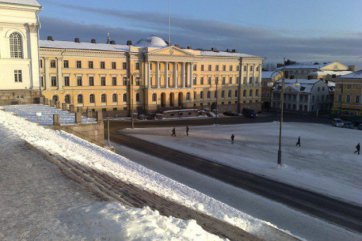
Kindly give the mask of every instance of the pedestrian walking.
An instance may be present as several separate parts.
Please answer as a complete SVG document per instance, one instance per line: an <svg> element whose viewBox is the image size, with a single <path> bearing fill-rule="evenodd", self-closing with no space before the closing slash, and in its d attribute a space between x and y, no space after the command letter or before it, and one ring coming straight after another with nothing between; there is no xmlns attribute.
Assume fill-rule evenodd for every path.
<svg viewBox="0 0 362 241"><path fill-rule="evenodd" d="M301 147L301 139L299 135L296 145L296 146Z"/></svg>
<svg viewBox="0 0 362 241"><path fill-rule="evenodd" d="M231 144L234 144L234 141L235 137L233 133L231 136Z"/></svg>
<svg viewBox="0 0 362 241"><path fill-rule="evenodd" d="M186 135L189 136L189 126L187 124L186 129Z"/></svg>
<svg viewBox="0 0 362 241"><path fill-rule="evenodd" d="M356 151L353 153L358 153L356 154L360 155L360 144L359 142L356 146Z"/></svg>
<svg viewBox="0 0 362 241"><path fill-rule="evenodd" d="M176 131L174 127L172 130L172 132L171 136L177 137L176 136Z"/></svg>

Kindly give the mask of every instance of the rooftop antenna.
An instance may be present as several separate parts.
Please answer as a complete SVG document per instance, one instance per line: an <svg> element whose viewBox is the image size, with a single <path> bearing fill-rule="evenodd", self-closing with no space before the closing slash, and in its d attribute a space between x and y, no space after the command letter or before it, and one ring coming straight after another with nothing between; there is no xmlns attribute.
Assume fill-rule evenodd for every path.
<svg viewBox="0 0 362 241"><path fill-rule="evenodd" d="M168 16L169 14L168 23L168 36L169 34L168 38L169 46L171 46L171 11L170 13L171 9L171 0L168 0Z"/></svg>
<svg viewBox="0 0 362 241"><path fill-rule="evenodd" d="M108 31L107 36L107 44L110 44L111 39L110 38L110 33Z"/></svg>

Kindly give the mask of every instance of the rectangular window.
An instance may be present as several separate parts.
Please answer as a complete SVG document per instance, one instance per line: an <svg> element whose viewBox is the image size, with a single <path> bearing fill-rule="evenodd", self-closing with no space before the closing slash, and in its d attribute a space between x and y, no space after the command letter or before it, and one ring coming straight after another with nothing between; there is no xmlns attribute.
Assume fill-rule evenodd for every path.
<svg viewBox="0 0 362 241"><path fill-rule="evenodd" d="M40 77L41 87L44 87L44 80L43 76Z"/></svg>
<svg viewBox="0 0 362 241"><path fill-rule="evenodd" d="M64 68L69 68L69 61L68 60L64 60L63 65Z"/></svg>
<svg viewBox="0 0 362 241"><path fill-rule="evenodd" d="M233 66L231 66L233 65L229 66L229 71L233 71Z"/></svg>
<svg viewBox="0 0 362 241"><path fill-rule="evenodd" d="M82 62L81 61L77 61L76 64L76 65L78 69L82 68Z"/></svg>
<svg viewBox="0 0 362 241"><path fill-rule="evenodd" d="M106 86L106 77L102 76L101 79L101 86Z"/></svg>
<svg viewBox="0 0 362 241"><path fill-rule="evenodd" d="M89 69L93 69L94 67L93 61L89 61L88 63L88 67Z"/></svg>
<svg viewBox="0 0 362 241"><path fill-rule="evenodd" d="M112 77L112 85L115 86L117 85L117 77Z"/></svg>
<svg viewBox="0 0 362 241"><path fill-rule="evenodd" d="M103 61L100 62L100 67L101 69L105 69L105 62Z"/></svg>
<svg viewBox="0 0 362 241"><path fill-rule="evenodd" d="M233 77L229 77L229 84L232 84L233 82Z"/></svg>
<svg viewBox="0 0 362 241"><path fill-rule="evenodd" d="M43 68L43 61L41 60L39 60L39 64L40 68Z"/></svg>
<svg viewBox="0 0 362 241"><path fill-rule="evenodd" d="M224 76L222 79L222 84L225 85L226 83L226 78Z"/></svg>
<svg viewBox="0 0 362 241"><path fill-rule="evenodd" d="M359 104L360 102L360 96L356 96L356 104Z"/></svg>
<svg viewBox="0 0 362 241"><path fill-rule="evenodd" d="M201 65L201 71L204 71L204 65Z"/></svg>
<svg viewBox="0 0 362 241"><path fill-rule="evenodd" d="M82 86L82 76L77 76L77 86Z"/></svg>
<svg viewBox="0 0 362 241"><path fill-rule="evenodd" d="M50 65L51 68L56 68L56 61L55 60L51 60Z"/></svg>
<svg viewBox="0 0 362 241"><path fill-rule="evenodd" d="M208 67L208 71L212 71L212 66L210 64Z"/></svg>
<svg viewBox="0 0 362 241"><path fill-rule="evenodd" d="M57 80L56 76L52 76L51 79L51 85L52 87L56 87L57 85Z"/></svg>
<svg viewBox="0 0 362 241"><path fill-rule="evenodd" d="M211 77L208 77L208 83L210 86L212 81Z"/></svg>
<svg viewBox="0 0 362 241"><path fill-rule="evenodd" d="M123 80L123 85L126 86L128 85L127 77L124 77Z"/></svg>
<svg viewBox="0 0 362 241"><path fill-rule="evenodd" d="M193 65L193 70L196 71L197 71L197 65L195 65L197 64Z"/></svg>
<svg viewBox="0 0 362 241"><path fill-rule="evenodd" d="M247 66L244 66L244 71L247 71Z"/></svg>
<svg viewBox="0 0 362 241"><path fill-rule="evenodd" d="M235 97L238 97L238 90L235 90Z"/></svg>
<svg viewBox="0 0 362 241"><path fill-rule="evenodd" d="M201 85L204 85L204 77L201 77L200 82Z"/></svg>
<svg viewBox="0 0 362 241"><path fill-rule="evenodd" d="M112 69L116 69L117 67L116 62L112 62Z"/></svg>
<svg viewBox="0 0 362 241"><path fill-rule="evenodd" d="M22 82L22 70L14 70L14 78L15 82Z"/></svg>
<svg viewBox="0 0 362 241"><path fill-rule="evenodd" d="M140 69L140 63L136 63L135 67L137 71L138 70Z"/></svg>
<svg viewBox="0 0 362 241"><path fill-rule="evenodd" d="M226 65L223 65L223 71L226 71Z"/></svg>
<svg viewBox="0 0 362 241"><path fill-rule="evenodd" d="M197 85L197 79L196 76L193 80L193 85Z"/></svg>
<svg viewBox="0 0 362 241"><path fill-rule="evenodd" d="M64 79L64 86L70 86L70 81L69 76L65 76Z"/></svg>
<svg viewBox="0 0 362 241"><path fill-rule="evenodd" d="M123 70L126 70L127 68L127 63L125 62L123 62Z"/></svg>
<svg viewBox="0 0 362 241"><path fill-rule="evenodd" d="M205 92L201 91L200 94L200 99L203 99L204 98L203 93Z"/></svg>
<svg viewBox="0 0 362 241"><path fill-rule="evenodd" d="M219 71L219 65L216 65L216 71Z"/></svg>
<svg viewBox="0 0 362 241"><path fill-rule="evenodd" d="M94 86L94 78L95 77L91 76L89 78L89 86Z"/></svg>

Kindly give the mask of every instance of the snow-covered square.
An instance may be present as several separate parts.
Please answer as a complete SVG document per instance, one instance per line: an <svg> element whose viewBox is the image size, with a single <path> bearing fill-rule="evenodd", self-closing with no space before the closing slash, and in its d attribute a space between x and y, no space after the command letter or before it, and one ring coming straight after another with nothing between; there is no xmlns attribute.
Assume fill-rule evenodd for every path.
<svg viewBox="0 0 362 241"><path fill-rule="evenodd" d="M362 141L362 132L357 130L337 128L330 125L307 123L284 123L282 135L282 167L277 165L279 122L233 125L222 125L190 127L189 137L185 134L186 127L176 127L176 137L171 136L171 128L160 128L128 129L124 132L145 140L205 158L210 160L254 173L280 181L328 195L343 200L361 205L362 201L362 157L354 153L356 144ZM296 146L298 137L301 137L301 147ZM231 142L231 134L235 135L234 145Z"/></svg>

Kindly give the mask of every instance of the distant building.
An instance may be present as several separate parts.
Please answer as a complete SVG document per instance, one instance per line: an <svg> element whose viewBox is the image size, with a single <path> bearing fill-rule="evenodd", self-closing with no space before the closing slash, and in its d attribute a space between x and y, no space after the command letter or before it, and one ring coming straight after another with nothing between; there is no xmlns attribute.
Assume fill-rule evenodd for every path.
<svg viewBox="0 0 362 241"><path fill-rule="evenodd" d="M39 67L38 62L39 58L38 49L38 31L39 29L38 14L41 8L40 4L35 0L0 0L0 20L1 24L0 31L0 104L23 103L32 103L36 97L39 97Z"/></svg>
<svg viewBox="0 0 362 241"><path fill-rule="evenodd" d="M324 81L312 79L286 79L284 87L284 111L303 112L318 112L320 111L325 112L330 111L331 105L331 99L328 85ZM272 109L280 109L281 94L282 86L282 81L278 81L275 86L273 91L272 98Z"/></svg>
<svg viewBox="0 0 362 241"><path fill-rule="evenodd" d="M356 72L336 78L336 83L335 96L333 108L333 112L338 113L344 115L358 116L362 116L362 70Z"/></svg>
<svg viewBox="0 0 362 241"><path fill-rule="evenodd" d="M262 74L262 94L261 98L262 104L262 109L266 111L269 111L271 107L271 96L272 92L275 82L281 79L283 75L283 73L284 72L276 70L278 71L263 71Z"/></svg>
<svg viewBox="0 0 362 241"><path fill-rule="evenodd" d="M320 63L317 62L313 63L297 63L288 65L281 67L285 72L285 78L290 79L324 79L327 77L334 77L350 73L345 71L350 71L350 67L347 66L339 62L328 62Z"/></svg>

